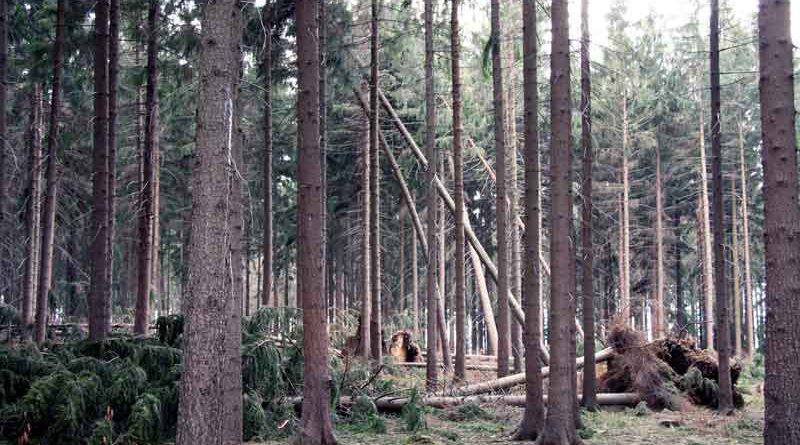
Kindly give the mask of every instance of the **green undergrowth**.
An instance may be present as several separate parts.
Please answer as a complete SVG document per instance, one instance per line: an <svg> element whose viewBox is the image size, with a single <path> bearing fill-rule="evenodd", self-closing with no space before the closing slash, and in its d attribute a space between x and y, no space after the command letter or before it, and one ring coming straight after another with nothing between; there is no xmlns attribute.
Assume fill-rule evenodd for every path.
<svg viewBox="0 0 800 445"><path fill-rule="evenodd" d="M156 321L157 334L151 338L137 338L127 335L116 335L100 342L79 341L47 344L41 350L30 344L0 345L0 444L22 443L41 444L157 444L173 440L177 422L179 383L181 372L183 320L180 316L161 317ZM242 322L243 405L244 435L247 440L285 436L292 433L295 412L281 400L302 392L302 335L296 311L264 308ZM281 338L276 338L273 332L281 332Z"/></svg>

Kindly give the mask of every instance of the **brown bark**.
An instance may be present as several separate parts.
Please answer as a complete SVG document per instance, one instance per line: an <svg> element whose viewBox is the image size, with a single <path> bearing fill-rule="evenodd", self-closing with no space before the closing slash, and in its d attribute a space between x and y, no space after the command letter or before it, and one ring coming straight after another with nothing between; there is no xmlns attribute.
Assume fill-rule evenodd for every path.
<svg viewBox="0 0 800 445"><path fill-rule="evenodd" d="M35 342L40 345L45 341L48 318L48 301L51 288L53 268L53 257L58 184L57 142L59 135L58 127L60 115L60 105L61 83L63 64L65 20L65 0L59 0L57 4L56 35L53 57L53 77L51 89L50 116L48 131L45 185L45 199L42 211L42 230L40 246L41 252L39 264L39 283L37 287Z"/></svg>
<svg viewBox="0 0 800 445"><path fill-rule="evenodd" d="M457 380L465 379L466 331L465 259L464 206L463 151L462 145L461 98L461 52L459 10L460 0L452 0L451 5L450 32L451 54L452 111L454 192L455 208L455 250L454 267L455 283L454 296L456 317L455 340L455 362L454 375Z"/></svg>
<svg viewBox="0 0 800 445"><path fill-rule="evenodd" d="M418 250L417 241L412 238L411 247L411 276L412 298L411 304L412 314L412 320L413 334L418 337L421 337L419 321L420 308L419 301L419 277Z"/></svg>
<svg viewBox="0 0 800 445"><path fill-rule="evenodd" d="M154 208L155 157L157 114L157 65L159 0L150 0L148 11L147 73L144 138L143 181L140 187L141 192L140 201L138 260L138 280L136 306L134 322L134 333L138 335L146 335L150 314L150 301L153 283L153 234L155 230L153 213Z"/></svg>
<svg viewBox="0 0 800 445"><path fill-rule="evenodd" d="M370 85L369 146L370 178L369 185L370 201L369 227L370 235L370 281L371 315L369 319L370 324L371 346L370 357L379 363L382 361L381 288L381 269L380 206L380 165L378 131L379 133L379 112L378 91L379 75L378 64L379 38L378 23L379 17L378 0L371 0L370 43Z"/></svg>
<svg viewBox="0 0 800 445"><path fill-rule="evenodd" d="M629 194L630 194L628 153L629 147L629 120L627 106L627 90L623 96L622 102L623 118L622 155L622 193L620 209L620 297L619 312L626 323L631 323L630 266L630 205Z"/></svg>
<svg viewBox="0 0 800 445"><path fill-rule="evenodd" d="M498 334L498 378L509 374L510 336L510 321L508 305L509 281L508 208L506 185L506 124L504 92L503 87L501 45L502 31L500 27L500 7L499 0L491 0L491 40L494 118L494 136L496 159L497 184L496 189L497 259L497 266Z"/></svg>
<svg viewBox="0 0 800 445"><path fill-rule="evenodd" d="M104 339L110 332L110 320L108 316L110 301L110 289L107 271L108 233L108 102L108 57L110 0L98 0L95 5L94 56L94 114L92 198L90 258L91 262L90 281L90 290L88 302L89 339L95 341Z"/></svg>
<svg viewBox="0 0 800 445"><path fill-rule="evenodd" d="M9 145L7 141L7 80L8 40L8 0L2 0L0 4L0 103L2 107L0 111L0 237L5 239L7 230L6 226L8 217L7 210L9 198L8 193L9 174L7 164ZM0 294L5 295L10 284L9 279L11 275L11 266L6 263L6 258L9 253L5 247L0 252L3 258L0 263L2 278L0 278Z"/></svg>
<svg viewBox="0 0 800 445"><path fill-rule="evenodd" d="M583 320L583 347L585 360L591 360L595 353L594 296L593 212L592 188L594 153L592 143L591 90L589 47L590 43L588 19L588 0L581 0L581 7L581 111L581 143L583 155L582 160L582 211L581 228L582 280L581 289L583 296L582 302ZM591 366L583 370L583 392L581 405L588 410L596 410L596 369Z"/></svg>
<svg viewBox="0 0 800 445"><path fill-rule="evenodd" d="M305 445L336 444L329 409L331 382L329 367L327 321L324 294L324 266L325 260L323 244L324 230L323 208L325 191L322 185L322 177L319 114L319 56L317 42L319 24L316 12L316 2L311 0L301 0L296 3L298 83L298 202L297 232L298 248L298 298L303 310L304 372L304 395L301 421L293 442Z"/></svg>
<svg viewBox="0 0 800 445"><path fill-rule="evenodd" d="M235 129L233 119L238 62L236 49L240 38L237 18L239 5L235 0L208 2L203 10L199 74L200 73L197 120L197 147L192 179L192 220L188 276L182 307L186 321L183 343L184 350L176 442L180 445L231 444L240 442L225 425L232 414L231 397L227 397L226 386L237 369L231 362L230 345L239 345L239 339L230 339L230 325L240 308L240 302L233 299L230 226L229 218L233 168L231 157ZM312 342L306 342L306 363L314 356L307 351Z"/></svg>
<svg viewBox="0 0 800 445"><path fill-rule="evenodd" d="M738 128L740 175L741 186L742 190L741 195L741 203L743 238L744 282L745 286L744 291L746 318L747 356L752 357L755 352L755 339L752 284L750 261L749 215L748 202L747 164L745 160L744 149L744 145L743 124L739 124Z"/></svg>
<svg viewBox="0 0 800 445"><path fill-rule="evenodd" d="M403 200L399 204L398 218L399 228L399 257L398 261L399 265L399 286L397 302L397 306L398 312L402 313L405 312L406 289L405 285L406 279L406 257L405 221L407 214L407 206ZM412 237L412 242L416 242L413 236Z"/></svg>
<svg viewBox="0 0 800 445"><path fill-rule="evenodd" d="M523 65L524 163L525 190L523 214L528 228L523 235L522 299L525 310L524 338L525 356L525 379L526 387L524 415L514 436L515 440L535 440L543 429L544 417L544 406L540 355L538 351L541 340L540 324L541 310L541 302L540 221L539 183L538 106L537 61L538 51L536 2L532 0L525 0L522 5L523 11Z"/></svg>
<svg viewBox="0 0 800 445"><path fill-rule="evenodd" d="M30 118L29 141L30 154L29 161L30 176L29 181L29 195L26 211L26 233L27 237L25 268L23 280L22 323L25 340L30 340L32 332L34 317L34 301L36 297L37 271L38 260L37 255L39 245L41 197L42 138L42 94L41 85L37 83L33 85L31 102L32 110Z"/></svg>
<svg viewBox="0 0 800 445"><path fill-rule="evenodd" d="M106 260L107 264L106 271L110 295L113 295L114 235L116 200L116 171L117 149L118 93L119 80L120 30L121 9L119 0L110 0L110 15L109 30L110 34L109 43L109 52L108 73L109 89L108 102L109 106L108 123L108 183L107 206L108 217L107 226L107 247ZM113 310L111 302L107 308L107 316L110 320Z"/></svg>
<svg viewBox="0 0 800 445"><path fill-rule="evenodd" d="M372 338L371 333L371 313L372 309L371 296L371 275L372 271L371 264L372 259L371 248L372 248L370 227L372 207L371 186L371 163L369 123L369 115L365 113L364 118L366 125L362 150L362 174L361 209L362 217L361 222L362 240L361 251L362 255L361 272L361 290L360 335L359 339L361 343L359 350L365 360L369 359L372 350L371 345Z"/></svg>
<svg viewBox="0 0 800 445"><path fill-rule="evenodd" d="M699 136L700 156L700 214L701 219L700 223L703 252L702 260L703 272L704 294L703 312L704 340L703 346L707 349L713 350L715 345L714 338L714 322L713 297L715 284L713 266L713 254L711 236L710 206L708 194L704 129L703 112L701 106L700 119L700 132Z"/></svg>
<svg viewBox="0 0 800 445"><path fill-rule="evenodd" d="M664 269L663 222L663 207L662 184L661 159L660 145L656 145L656 172L655 197L656 201L655 228L655 265L654 269L655 279L655 285L654 298L652 302L653 322L653 330L654 338L663 338L666 334L666 324L664 314L664 290L665 286Z"/></svg>
<svg viewBox="0 0 800 445"><path fill-rule="evenodd" d="M761 0L758 19L759 31L760 93L762 140L761 150L764 179L766 294L765 395L765 419L764 442L768 444L787 444L800 443L800 379L797 371L800 367L800 358L795 347L800 341L800 307L797 303L797 297L800 293L800 207L798 203L798 164L794 122L795 114L792 52L793 48L790 30L790 2L775 0Z"/></svg>
<svg viewBox="0 0 800 445"><path fill-rule="evenodd" d="M263 212L264 227L263 232L263 261L262 268L263 284L261 298L262 303L265 307L278 306L273 297L274 293L273 272L273 225L272 164L273 153L272 136L272 38L273 18L271 2L267 2L262 9L262 20L264 24L264 42L262 50L262 62L264 94L263 127L264 139L263 176L263 191L264 195Z"/></svg>
<svg viewBox="0 0 800 445"><path fill-rule="evenodd" d="M241 127L243 101L241 97L241 84L244 73L243 56L240 43L242 30L241 13L237 7L230 29L233 36L230 48L231 54L231 62L236 69L233 88L232 132L230 153L232 163L229 216L230 255L231 261L231 311L225 319L227 325L225 353L229 363L224 375L223 392L225 397L223 414L224 418L224 442L238 444L242 442L243 428L242 367L240 347L241 343L242 307L245 291L245 262L246 254L244 249L245 225L245 214L244 189L246 185L246 166L244 162L244 137Z"/></svg>
<svg viewBox="0 0 800 445"><path fill-rule="evenodd" d="M573 340L574 310L570 301L574 291L574 260L570 243L572 232L571 148L570 143L571 116L568 9L566 0L553 0L551 6L552 34L552 46L550 63L551 81L551 193L552 197L551 222L551 306L550 316L551 372L548 395L550 395L544 428L536 444L541 445L570 445L580 443L576 430L575 405L573 388L576 377L574 372L575 350L571 348Z"/></svg>
<svg viewBox="0 0 800 445"><path fill-rule="evenodd" d="M734 353L736 357L741 357L743 352L742 345L742 323L741 284L739 265L740 260L739 247L738 221L737 190L736 183L737 179L735 176L731 176L731 197L732 202L731 211L731 260L733 292L734 314L733 320L734 332Z"/></svg>
<svg viewBox="0 0 800 445"><path fill-rule="evenodd" d="M719 412L727 414L733 413L733 384L730 377L730 327L728 287L726 276L726 266L725 243L726 239L723 191L721 128L721 111L719 55L719 0L711 0L710 29L710 72L711 94L711 119L713 214L714 269L716 307L716 331L719 368Z"/></svg>
<svg viewBox="0 0 800 445"><path fill-rule="evenodd" d="M437 321L437 297L435 277L435 260L437 253L437 217L438 203L436 190L434 186L435 169L438 164L437 160L436 139L436 115L434 95L433 48L433 0L425 0L424 8L425 56L424 66L425 72L425 107L426 139L425 146L429 162L426 172L427 196L426 200L427 212L427 231L428 243L426 275L427 343L426 349L427 353L426 387L429 392L435 390L438 385L438 370L436 353L437 337L436 325Z"/></svg>
<svg viewBox="0 0 800 445"><path fill-rule="evenodd" d="M487 285L481 260L475 249L469 244L468 249L475 279L475 284L479 295L487 339L487 353L491 355L496 355L498 338L498 334L492 304Z"/></svg>
<svg viewBox="0 0 800 445"><path fill-rule="evenodd" d="M674 238L674 260L675 282L676 306L676 327L675 331L679 332L687 327L687 316L683 293L682 266L682 243L680 235L680 211L677 203L675 203L676 208L673 215L673 226L675 231Z"/></svg>

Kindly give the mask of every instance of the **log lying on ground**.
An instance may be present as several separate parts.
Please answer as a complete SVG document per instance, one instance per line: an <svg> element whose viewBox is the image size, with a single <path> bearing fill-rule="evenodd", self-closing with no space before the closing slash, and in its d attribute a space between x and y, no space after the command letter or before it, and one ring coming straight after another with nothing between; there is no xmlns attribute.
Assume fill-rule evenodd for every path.
<svg viewBox="0 0 800 445"><path fill-rule="evenodd" d="M463 397L429 396L423 399L422 403L427 406L440 409L467 404L493 404L520 407L525 407L525 396L521 395L475 395ZM639 395L634 393L597 393L597 403L602 406L634 406L640 402ZM409 398L380 398L373 401L380 412L399 412L408 402ZM353 398L345 396L340 398L339 403L340 407L352 406ZM301 398L292 398L290 402L296 404L300 403ZM547 398L545 394L543 402L547 403ZM578 400L582 396L578 395Z"/></svg>
<svg viewBox="0 0 800 445"><path fill-rule="evenodd" d="M480 371L496 371L497 367L496 363L492 364L487 363L485 364L469 363L465 363L465 369L469 370ZM396 366L408 368L425 368L428 364L424 362L395 362L394 365ZM444 367L444 364L440 361L436 363L438 363L439 367Z"/></svg>
<svg viewBox="0 0 800 445"><path fill-rule="evenodd" d="M519 373L497 379L485 382L470 384L457 388L453 391L455 395L462 396L487 393L512 387L516 385L525 383L526 379L525 373ZM606 361L613 356L614 352L613 348L607 348L598 352L595 356L595 363ZM584 364L584 358L579 356L576 360L576 366L581 369ZM549 377L550 367L542 367L542 377Z"/></svg>

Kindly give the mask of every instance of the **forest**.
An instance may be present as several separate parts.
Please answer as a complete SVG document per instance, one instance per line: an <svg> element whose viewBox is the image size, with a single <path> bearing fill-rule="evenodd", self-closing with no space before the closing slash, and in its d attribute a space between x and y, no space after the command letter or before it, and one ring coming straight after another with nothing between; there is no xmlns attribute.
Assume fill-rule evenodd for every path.
<svg viewBox="0 0 800 445"><path fill-rule="evenodd" d="M789 0L488 0L0 0L0 397L0 444L119 445L349 444L424 445L527 443L539 445L602 445L672 443L676 445L800 445L800 212L793 38L800 35Z"/></svg>

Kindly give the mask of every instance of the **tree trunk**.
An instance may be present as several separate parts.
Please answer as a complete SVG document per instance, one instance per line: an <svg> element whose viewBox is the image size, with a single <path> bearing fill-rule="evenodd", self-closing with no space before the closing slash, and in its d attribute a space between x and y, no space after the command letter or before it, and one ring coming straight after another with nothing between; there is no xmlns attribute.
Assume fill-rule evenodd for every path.
<svg viewBox="0 0 800 445"><path fill-rule="evenodd" d="M232 144L236 129L233 122L236 83L238 74L238 48L241 30L238 24L238 2L233 0L206 3L203 13L199 70L200 74L197 119L197 149L192 181L192 221L187 285L182 307L187 322L183 338L184 358L180 394L176 443L180 445L240 444L241 430L234 432L226 425L236 408L231 405L227 376L236 373L239 364L231 362L230 346L239 347L240 338L229 338L232 331L230 324L235 321L241 306L232 287L230 204L233 185ZM306 340L306 365L315 356L308 352L313 342ZM307 322L306 336L318 324ZM148 81L148 100L155 89ZM299 33L298 44L305 42L305 33ZM302 204L304 187L300 187ZM301 89L307 79L301 78ZM320 326L325 329L324 316Z"/></svg>
<svg viewBox="0 0 800 445"><path fill-rule="evenodd" d="M267 2L262 8L262 20L264 24L264 42L262 50L262 63L265 104L263 114L264 149L263 166L263 191L264 195L263 212L263 261L262 268L263 284L261 298L263 306L267 307L278 306L273 297L273 212L272 179L273 171L272 160L273 156L272 135L272 40L273 16L271 3Z"/></svg>
<svg viewBox="0 0 800 445"><path fill-rule="evenodd" d="M496 159L496 172L497 176L496 199L498 285L498 355L498 378L509 374L510 337L510 321L508 305L509 279L508 211L506 184L506 151L505 147L506 139L505 106L502 71L501 41L502 33L500 26L500 7L499 0L491 0L491 39L494 117L494 136Z"/></svg>
<svg viewBox="0 0 800 445"><path fill-rule="evenodd" d="M721 106L719 58L719 0L711 0L710 29L710 72L711 94L711 121L713 204L714 269L716 308L716 331L719 368L719 412L727 414L733 413L733 385L730 375L730 329L728 287L726 276L725 233L725 209L723 197L722 155L721 134L721 121L720 110Z"/></svg>
<svg viewBox="0 0 800 445"><path fill-rule="evenodd" d="M687 328L687 317L685 303L683 297L682 264L682 242L680 236L680 214L679 205L677 202L674 204L676 208L673 215L673 224L675 232L674 239L674 260L675 282L676 306L676 327L675 332L679 332Z"/></svg>
<svg viewBox="0 0 800 445"><path fill-rule="evenodd" d="M570 243L572 235L572 207L570 134L571 122L568 7L566 0L553 0L551 8L552 31L551 70L551 193L552 197L551 224L551 310L550 314L551 374L549 381L549 401L544 429L537 443L541 445L570 445L581 443L577 436L573 387L576 377L574 372L575 349L571 350L574 321L570 299L574 289L574 260Z"/></svg>
<svg viewBox="0 0 800 445"><path fill-rule="evenodd" d="M797 303L797 296L800 292L800 208L798 204L798 165L794 121L795 114L792 52L793 48L790 30L790 2L774 0L761 0L758 21L759 28L760 94L762 139L763 143L761 152L764 177L766 288L766 304L767 308L765 358L766 371L765 386L765 422L764 442L768 444L800 443L800 382L797 372L800 367L800 358L795 347L800 341L800 307Z"/></svg>
<svg viewBox="0 0 800 445"><path fill-rule="evenodd" d="M665 286L664 269L663 224L663 207L662 184L661 159L661 150L660 145L656 145L656 178L655 197L656 201L655 230L655 286L654 299L652 303L653 307L653 328L654 338L663 338L666 334L666 324L664 314L664 290Z"/></svg>
<svg viewBox="0 0 800 445"><path fill-rule="evenodd" d="M630 203L629 196L630 192L628 155L629 145L629 120L627 106L627 90L623 96L622 104L623 116L622 157L622 198L620 212L621 223L620 232L621 239L620 244L620 265L621 269L620 286L620 300L619 311L623 318L626 324L631 323L630 268Z"/></svg>
<svg viewBox="0 0 800 445"><path fill-rule="evenodd" d="M34 301L36 297L37 269L38 262L37 254L39 246L41 195L42 139L42 92L40 83L33 84L32 103L32 110L30 118L29 143L30 150L29 165L30 176L29 181L29 195L26 212L26 233L27 237L25 268L23 283L22 323L23 329L23 335L26 340L31 339L34 317Z"/></svg>
<svg viewBox="0 0 800 445"><path fill-rule="evenodd" d="M7 164L9 145L7 139L7 80L8 40L8 0L1 0L0 5L0 102L2 109L0 109L0 237L6 240L7 230L7 210L9 198L8 193L9 174ZM9 280L12 275L13 266L6 260L11 253L4 243L0 251L0 276L0 293L5 296L11 283Z"/></svg>
<svg viewBox="0 0 800 445"><path fill-rule="evenodd" d="M406 292L405 281L406 269L405 246L406 242L405 235L405 222L407 210L407 206L404 201L401 200L399 204L398 218L399 228L399 257L398 261L399 265L398 295L397 302L397 309L399 313L405 312L405 296ZM416 241L412 235L412 241Z"/></svg>
<svg viewBox="0 0 800 445"><path fill-rule="evenodd" d="M370 226L372 209L371 200L371 147L369 128L369 116L366 112L363 119L368 122L363 122L367 130L363 141L362 154L362 219L361 223L362 233L361 295L360 330L360 346L359 350L365 360L369 359L371 352L371 312L372 308L371 297L371 275L372 271L371 264L372 260L371 247L372 247Z"/></svg>
<svg viewBox="0 0 800 445"><path fill-rule="evenodd" d="M113 310L113 282L115 210L116 206L116 182L117 140L119 68L120 46L120 30L121 10L119 0L110 0L109 49L109 60L108 64L109 84L108 104L109 108L108 121L108 181L107 210L108 214L107 229L106 278L109 289L110 302L107 308L107 316L110 321Z"/></svg>
<svg viewBox="0 0 800 445"><path fill-rule="evenodd" d="M455 304L456 319L455 346L455 363L454 376L456 380L463 380L465 376L466 334L465 258L464 209L464 192L461 105L461 71L460 67L461 59L460 55L461 51L459 13L460 0L451 0L451 31L450 35L451 45L452 108L453 150L455 217L455 256L454 261L455 287L453 296Z"/></svg>
<svg viewBox="0 0 800 445"><path fill-rule="evenodd" d="M42 214L42 232L40 245L41 253L39 264L39 284L37 288L36 313L36 342L39 346L45 341L48 319L48 301L51 288L53 268L53 257L58 183L57 142L59 135L60 99L61 81L63 69L64 36L65 28L65 0L57 0L56 35L53 59L53 77L51 89L50 114L47 143L47 155L45 183L45 199Z"/></svg>
<svg viewBox="0 0 800 445"><path fill-rule="evenodd" d="M581 144L583 153L582 166L582 199L583 203L581 225L582 281L581 288L583 296L582 302L583 320L583 347L585 360L590 361L595 352L594 297L594 275L593 218L593 203L592 199L594 151L592 145L591 92L590 64L589 49L590 41L588 19L588 0L581 0ZM581 405L588 410L593 411L597 409L596 398L596 369L590 365L583 370L583 388Z"/></svg>
<svg viewBox="0 0 800 445"><path fill-rule="evenodd" d="M436 354L437 334L436 326L437 320L437 303L435 263L437 252L437 214L438 204L437 193L433 183L437 163L436 136L436 115L434 95L433 48L433 0L425 0L424 7L425 53L424 67L425 71L425 105L426 140L425 147L429 161L426 172L427 196L426 200L427 212L427 228L428 246L426 270L426 279L427 339L426 346L427 354L426 387L429 392L434 391L438 385L438 370Z"/></svg>
<svg viewBox="0 0 800 445"><path fill-rule="evenodd" d="M743 238L743 253L744 269L746 325L747 349L747 356L751 358L755 352L755 337L753 307L753 299L750 260L749 216L748 203L747 165L745 160L744 151L743 123L738 126L738 132L740 164L740 177L742 190L741 203Z"/></svg>
<svg viewBox="0 0 800 445"><path fill-rule="evenodd" d="M379 113L378 90L379 75L378 66L379 37L378 24L379 17L378 0L371 0L370 67L370 88L369 145L370 178L369 185L370 201L369 226L370 238L370 283L371 315L369 319L370 324L371 346L370 356L378 363L382 362L381 287L381 261L380 214L380 167L378 134L379 130Z"/></svg>
<svg viewBox="0 0 800 445"><path fill-rule="evenodd" d="M538 109L537 60L538 54L536 1L526 0L522 3L523 25L523 60L524 168L525 188L523 213L527 228L523 235L522 299L525 310L524 340L525 354L525 375L526 389L524 414L514 439L519 440L535 440L542 430L544 421L544 406L540 354L537 353L541 339L540 325L541 309L541 297L540 226L539 180Z"/></svg>
<svg viewBox="0 0 800 445"><path fill-rule="evenodd" d="M734 331L734 352L736 357L742 357L743 348L742 347L742 316L741 293L739 265L739 245L738 222L737 189L736 184L737 178L731 175L731 227L732 231L731 236L731 261L733 288L734 315L733 319Z"/></svg>
<svg viewBox="0 0 800 445"><path fill-rule="evenodd" d="M413 334L419 338L421 335L419 320L420 307L419 302L419 278L418 251L417 240L412 237L411 244L411 276L412 298L411 304L412 314L412 322Z"/></svg>
<svg viewBox="0 0 800 445"><path fill-rule="evenodd" d="M295 13L297 26L298 100L298 205L297 230L298 298L303 310L304 372L304 395L301 420L294 443L311 445L336 444L329 411L331 382L329 367L327 322L324 295L324 265L325 259L323 245L324 229L323 208L325 191L322 186L322 178L319 116L319 58L317 42L319 24L316 12L316 2L311 0L301 0L296 3Z"/></svg>
<svg viewBox="0 0 800 445"><path fill-rule="evenodd" d="M90 293L88 298L89 314L89 339L95 341L104 339L110 332L110 321L107 316L110 300L110 287L107 281L108 225L108 94L109 87L108 80L109 11L110 5L109 0L98 0L95 5L94 58L94 115L92 199Z"/></svg>
<svg viewBox="0 0 800 445"><path fill-rule="evenodd" d="M704 290L703 319L704 330L703 343L704 348L714 350L714 320L713 299L715 282L712 266L713 262L712 257L711 227L708 191L708 182L706 166L705 141L704 131L703 112L701 106L700 119L700 132L699 137L700 141L700 204L701 228L703 253L702 258Z"/></svg>
<svg viewBox="0 0 800 445"><path fill-rule="evenodd" d="M477 290L479 294L487 338L487 354L492 355L496 355L497 351L498 337L497 327L495 321L494 312L485 277L483 268L480 257L471 244L468 249L475 279Z"/></svg>
<svg viewBox="0 0 800 445"><path fill-rule="evenodd" d="M157 121L157 73L158 29L159 0L150 0L148 12L147 84L146 89L143 182L141 186L139 230L138 274L137 296L134 324L134 334L139 335L146 335L150 314L150 301L153 278L153 234L155 230L153 214L154 210L154 194L156 129Z"/></svg>

